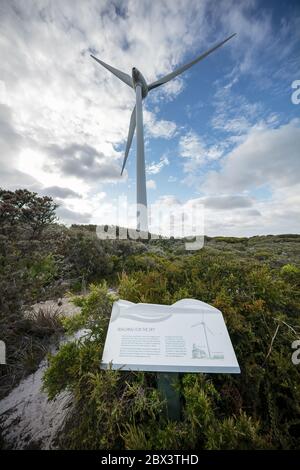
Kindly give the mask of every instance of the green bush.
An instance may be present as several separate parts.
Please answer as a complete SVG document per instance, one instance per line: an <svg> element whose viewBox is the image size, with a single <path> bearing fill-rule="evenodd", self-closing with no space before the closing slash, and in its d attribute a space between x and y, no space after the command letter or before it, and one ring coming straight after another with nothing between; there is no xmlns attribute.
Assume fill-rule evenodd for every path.
<svg viewBox="0 0 300 470"><path fill-rule="evenodd" d="M291 326L289 294L292 285L268 267L252 262L233 261L231 257L208 254L204 251L187 257L185 264L179 259L156 261L157 270L137 271L130 274L122 273L119 278L119 294L122 298L136 302L172 303L180 298L202 293L200 298L213 304L223 312L242 371L240 376L226 375L184 374L180 380L180 391L182 398L182 416L179 422L170 422L164 410L164 402L157 389L155 374L100 370L99 366L113 299L107 292L105 284L92 286L89 296L74 298L75 302L83 308L79 317L69 320L70 332L82 327L91 329L88 337L63 346L58 355L50 359L50 366L45 375L45 387L51 399L62 390L71 390L75 398L75 410L67 425L65 436L60 445L67 448L100 449L240 449L297 448L300 444L297 428L300 417L300 379L299 369L291 363L291 342L297 337L296 330L300 331L300 319L294 315ZM299 303L293 304L299 313Z"/></svg>
<svg viewBox="0 0 300 470"><path fill-rule="evenodd" d="M49 367L45 374L44 385L51 399L65 389L74 395L74 409L61 438L61 447L91 449L241 449L264 448L295 449L300 447L300 371L291 361L291 343L300 336L300 284L299 235L259 236L249 238L219 237L206 237L204 249L194 252L185 251L183 240L150 240L135 242L128 240L98 240L94 226L75 226L68 228L55 223L55 203L48 197L41 198L26 190L8 191L0 190L0 333L7 343L8 365L1 368L0 394L4 395L25 375L34 371L39 361L44 357L53 334L61 331L61 319L38 312L35 318L23 315L30 305L42 299L57 298L69 290L85 293L87 285L93 282L88 294L74 297L73 301L82 308L80 314L62 320L67 335L73 335L77 330L86 329L85 336L62 345L57 355L49 357ZM182 298L198 298L222 310L241 368L241 375L206 375L186 374L181 377L179 386L182 399L181 419L177 422L170 422L165 412L165 404L157 389L156 374L104 371L99 367L114 296L108 293L105 281L119 290L120 297L131 301L170 304Z"/></svg>
<svg viewBox="0 0 300 470"><path fill-rule="evenodd" d="M294 283L294 282L298 284L299 287L300 281L300 268L293 264L287 264L282 267L280 272L281 272L282 277L288 281Z"/></svg>

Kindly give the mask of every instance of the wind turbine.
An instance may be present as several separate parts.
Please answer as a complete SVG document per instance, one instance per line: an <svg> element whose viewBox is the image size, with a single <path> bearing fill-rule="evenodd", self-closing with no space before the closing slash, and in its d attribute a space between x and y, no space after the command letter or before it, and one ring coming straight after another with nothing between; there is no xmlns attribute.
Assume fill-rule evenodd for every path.
<svg viewBox="0 0 300 470"><path fill-rule="evenodd" d="M184 72L192 66L206 57L224 44L236 35L236 33L228 37L205 52L190 62L182 66L154 82L148 85L142 73L135 67L132 68L132 75L127 74L105 63L93 55L91 57L134 90L136 95L136 104L132 112L130 122L126 148L121 173L122 176L125 167L134 134L136 128L137 139L136 152L136 179L137 201L137 229L144 232L148 232L147 196L146 189L145 159L144 152L143 117L142 100L147 96L148 92L166 83Z"/></svg>

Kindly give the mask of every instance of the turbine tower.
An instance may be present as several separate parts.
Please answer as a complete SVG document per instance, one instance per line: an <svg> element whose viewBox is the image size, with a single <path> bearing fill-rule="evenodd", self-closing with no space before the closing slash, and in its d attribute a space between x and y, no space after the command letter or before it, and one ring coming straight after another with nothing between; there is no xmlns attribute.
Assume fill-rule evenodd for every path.
<svg viewBox="0 0 300 470"><path fill-rule="evenodd" d="M136 150L136 182L137 204L137 229L143 232L148 232L148 221L147 204L146 181L144 146L143 123L143 117L142 100L147 96L148 92L166 83L182 73L198 62L206 57L224 44L236 35L236 33L228 37L205 52L193 60L154 82L148 85L142 74L137 68L133 67L131 76L105 63L93 55L91 57L134 90L136 97L136 104L132 112L130 122L126 148L121 173L122 176L125 167L134 134L136 128L137 141Z"/></svg>

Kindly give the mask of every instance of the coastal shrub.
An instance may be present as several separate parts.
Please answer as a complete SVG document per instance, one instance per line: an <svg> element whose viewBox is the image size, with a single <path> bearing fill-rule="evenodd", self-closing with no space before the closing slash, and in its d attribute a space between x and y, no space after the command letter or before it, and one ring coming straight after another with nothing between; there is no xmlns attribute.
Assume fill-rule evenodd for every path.
<svg viewBox="0 0 300 470"><path fill-rule="evenodd" d="M45 375L44 385L51 399L63 390L71 390L74 397L74 413L67 423L60 443L61 447L80 449L157 449L294 449L300 446L298 430L300 419L300 370L291 361L291 343L300 336L299 304L295 298L292 318L289 297L293 285L278 272L273 272L271 268L256 261L233 260L230 256L215 256L204 252L187 257L185 264L175 258L156 262L157 270L124 272L119 275L119 297L136 302L172 303L180 298L194 296L210 302L222 311L234 346L241 369L241 375L213 374L181 374L179 385L182 403L180 421L170 422L165 411L164 398L157 389L156 374L106 370L99 369L113 298L104 284L91 286L90 295L73 299L82 308L81 321L73 320L72 331L77 327L89 329L90 333L85 337L62 347L56 356L50 359L50 366ZM170 271L162 272L160 264L174 264Z"/></svg>

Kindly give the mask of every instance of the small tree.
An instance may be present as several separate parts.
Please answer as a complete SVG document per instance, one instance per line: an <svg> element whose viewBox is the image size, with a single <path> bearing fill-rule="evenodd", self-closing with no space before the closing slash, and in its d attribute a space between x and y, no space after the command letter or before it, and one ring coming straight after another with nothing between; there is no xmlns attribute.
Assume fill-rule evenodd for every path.
<svg viewBox="0 0 300 470"><path fill-rule="evenodd" d="M36 192L31 192L26 189L19 189L15 191L0 189L0 225L3 227L10 227L19 224L24 224L28 226L32 229L32 237L35 238L39 236L46 225L53 223L56 219L55 211L58 206L52 199L53 198L47 196L39 197Z"/></svg>

